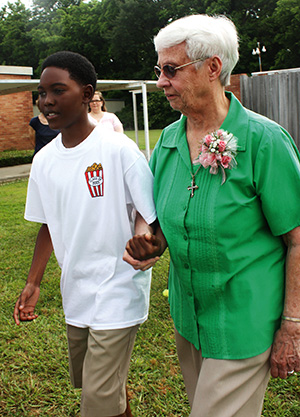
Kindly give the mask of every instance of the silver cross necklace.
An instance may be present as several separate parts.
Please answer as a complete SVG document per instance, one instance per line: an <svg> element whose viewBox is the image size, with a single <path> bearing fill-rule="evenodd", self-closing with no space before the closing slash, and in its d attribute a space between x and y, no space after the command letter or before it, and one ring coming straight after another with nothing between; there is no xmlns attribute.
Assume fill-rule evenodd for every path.
<svg viewBox="0 0 300 417"><path fill-rule="evenodd" d="M191 176L192 180L191 181L191 185L187 187L188 191L191 191L190 197L192 198L194 195L194 191L199 188L195 183L195 177L199 170L200 170L201 166L200 164L199 166L195 173L194 174L190 171Z"/></svg>

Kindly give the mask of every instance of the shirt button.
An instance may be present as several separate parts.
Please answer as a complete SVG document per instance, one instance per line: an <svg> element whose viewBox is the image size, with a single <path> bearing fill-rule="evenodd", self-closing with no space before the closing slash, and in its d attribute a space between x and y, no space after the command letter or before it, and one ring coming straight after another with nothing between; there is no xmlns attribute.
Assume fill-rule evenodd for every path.
<svg viewBox="0 0 300 417"><path fill-rule="evenodd" d="M188 238L185 234L183 237L185 241L188 239Z"/></svg>
<svg viewBox="0 0 300 417"><path fill-rule="evenodd" d="M185 263L184 266L185 269L189 269L189 264Z"/></svg>

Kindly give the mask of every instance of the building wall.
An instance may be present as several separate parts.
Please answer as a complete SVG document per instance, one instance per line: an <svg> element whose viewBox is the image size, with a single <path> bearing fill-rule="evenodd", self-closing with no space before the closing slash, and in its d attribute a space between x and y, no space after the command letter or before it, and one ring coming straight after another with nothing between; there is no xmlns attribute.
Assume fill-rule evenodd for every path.
<svg viewBox="0 0 300 417"><path fill-rule="evenodd" d="M19 150L34 149L35 138L33 129L29 126L29 122L33 115L32 92L20 92L1 96L0 97L0 151L9 150ZM31 79L32 68L26 67L20 67L0 66L0 79Z"/></svg>
<svg viewBox="0 0 300 417"><path fill-rule="evenodd" d="M240 77L246 74L232 74L230 80L230 85L228 86L226 86L226 91L230 91L231 92L237 97L240 102L241 100L241 94L240 81Z"/></svg>

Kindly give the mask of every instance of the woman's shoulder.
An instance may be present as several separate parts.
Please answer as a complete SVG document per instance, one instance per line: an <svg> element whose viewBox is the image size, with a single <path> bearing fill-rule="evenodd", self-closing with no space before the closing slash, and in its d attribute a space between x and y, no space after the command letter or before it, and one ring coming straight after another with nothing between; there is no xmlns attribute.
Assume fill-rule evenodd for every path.
<svg viewBox="0 0 300 417"><path fill-rule="evenodd" d="M30 126L33 127L39 126L41 124L39 120L38 116L36 116L32 118L31 119L29 123Z"/></svg>

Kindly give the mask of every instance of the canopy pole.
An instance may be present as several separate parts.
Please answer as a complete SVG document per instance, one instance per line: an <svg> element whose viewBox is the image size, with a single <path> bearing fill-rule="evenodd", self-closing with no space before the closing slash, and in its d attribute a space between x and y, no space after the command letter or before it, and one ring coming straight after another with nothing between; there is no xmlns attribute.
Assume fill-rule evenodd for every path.
<svg viewBox="0 0 300 417"><path fill-rule="evenodd" d="M143 103L144 123L145 140L146 152L146 157L149 162L150 159L150 146L149 133L148 114L147 95L147 88L146 83L142 83L142 91Z"/></svg>
<svg viewBox="0 0 300 417"><path fill-rule="evenodd" d="M132 95L133 105L133 112L134 120L135 138L137 146L139 146L138 130L138 126L137 109L136 97L136 93L135 91L131 91Z"/></svg>

